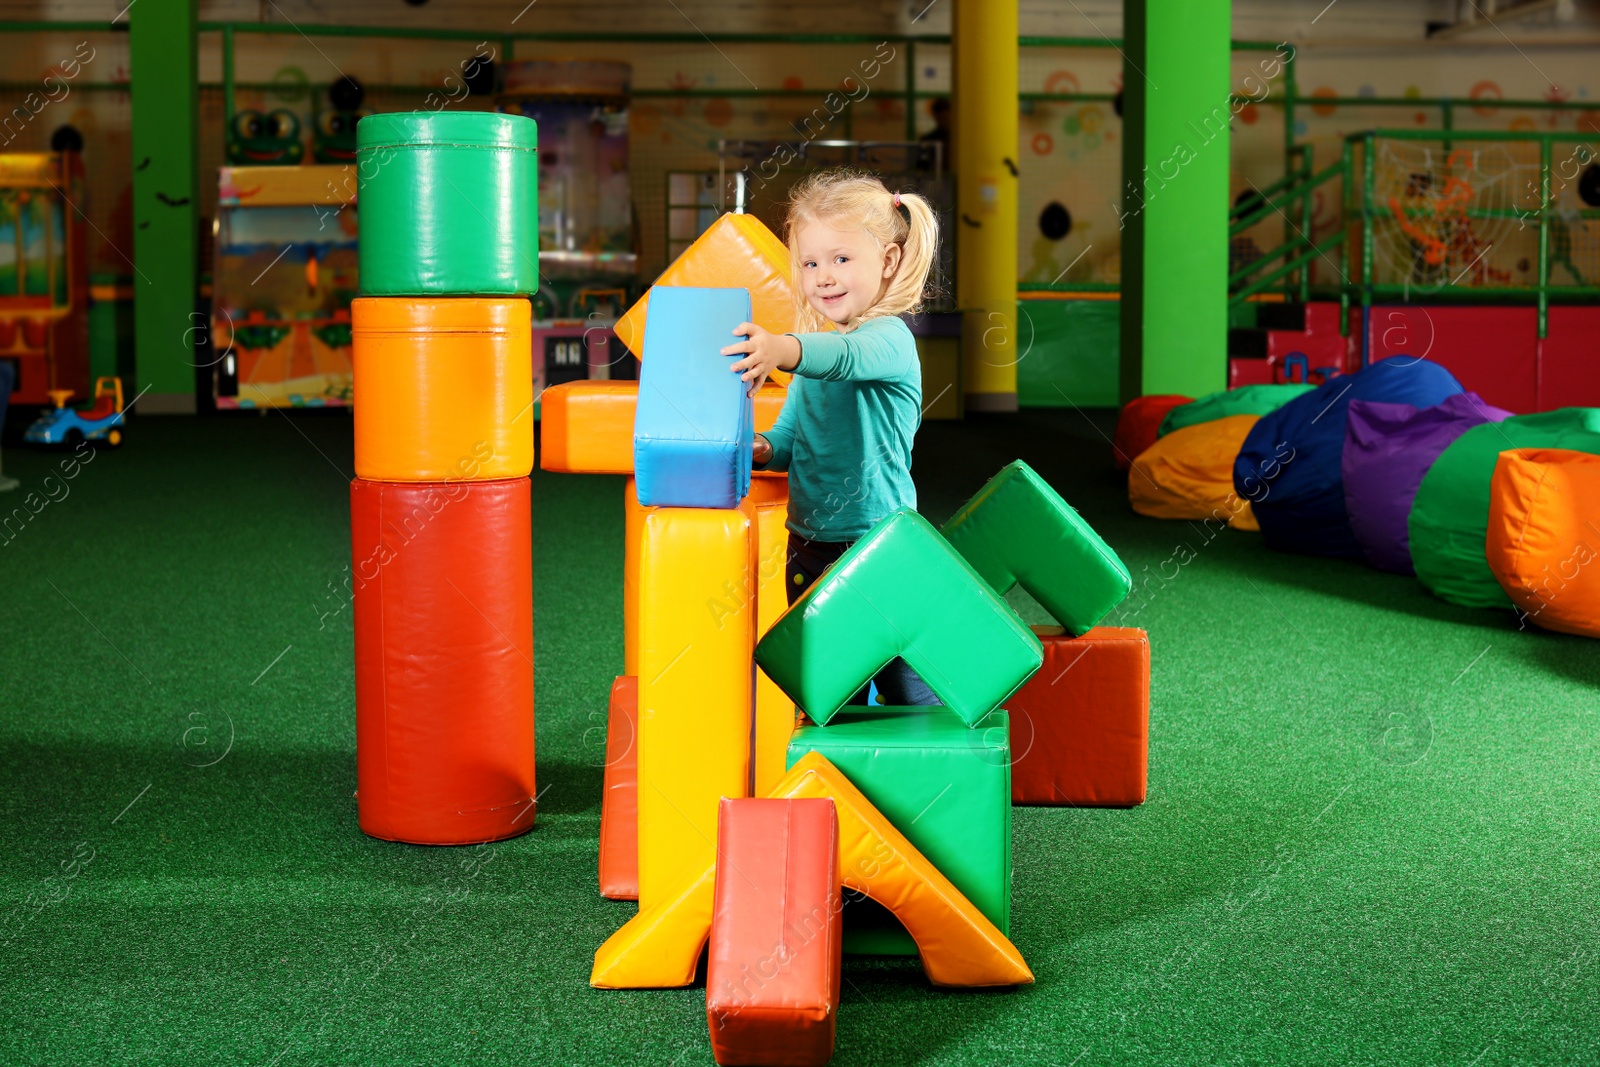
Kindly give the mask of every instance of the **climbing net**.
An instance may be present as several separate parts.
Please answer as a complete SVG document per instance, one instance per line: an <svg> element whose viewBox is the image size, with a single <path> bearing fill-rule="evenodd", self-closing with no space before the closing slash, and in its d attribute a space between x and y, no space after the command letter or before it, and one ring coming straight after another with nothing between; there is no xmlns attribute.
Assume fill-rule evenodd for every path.
<svg viewBox="0 0 1600 1067"><path fill-rule="evenodd" d="M1426 293L1448 287L1515 288L1536 286L1538 279L1540 216L1540 157L1537 143L1513 141L1429 142L1383 139L1375 141L1372 195L1374 282ZM1595 284L1600 277L1600 222L1577 195L1576 182L1568 189L1553 166L1549 253L1551 285Z"/></svg>

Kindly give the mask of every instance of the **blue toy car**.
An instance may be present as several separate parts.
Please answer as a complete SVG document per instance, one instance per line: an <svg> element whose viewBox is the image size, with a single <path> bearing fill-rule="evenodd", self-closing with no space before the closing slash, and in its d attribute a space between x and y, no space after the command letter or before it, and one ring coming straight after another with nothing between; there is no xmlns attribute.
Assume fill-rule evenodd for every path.
<svg viewBox="0 0 1600 1067"><path fill-rule="evenodd" d="M74 447L85 440L100 440L112 447L120 447L125 433L125 418L122 385L118 377L105 377L95 380L94 405L80 410L66 406L72 394L72 390L50 390L48 394L55 406L37 419L26 431L24 437L30 443Z"/></svg>

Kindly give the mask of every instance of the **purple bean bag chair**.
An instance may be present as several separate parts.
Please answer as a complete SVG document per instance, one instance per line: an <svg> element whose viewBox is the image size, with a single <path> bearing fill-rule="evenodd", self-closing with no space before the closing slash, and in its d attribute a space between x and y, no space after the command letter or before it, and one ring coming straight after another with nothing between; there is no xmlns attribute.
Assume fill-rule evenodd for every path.
<svg viewBox="0 0 1600 1067"><path fill-rule="evenodd" d="M1456 438L1472 427L1505 419L1512 413L1485 404L1474 392L1454 394L1435 406L1419 408L1406 404L1353 400L1349 407L1341 464L1344 496L1351 528L1368 562L1377 569L1407 575L1414 573L1409 544L1408 517L1420 483L1436 459Z"/></svg>

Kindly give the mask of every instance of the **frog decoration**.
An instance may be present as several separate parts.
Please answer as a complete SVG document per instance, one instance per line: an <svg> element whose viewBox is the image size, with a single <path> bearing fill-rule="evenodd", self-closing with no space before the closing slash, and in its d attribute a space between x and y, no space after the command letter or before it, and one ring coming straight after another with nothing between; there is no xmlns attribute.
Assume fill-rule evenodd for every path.
<svg viewBox="0 0 1600 1067"><path fill-rule="evenodd" d="M315 162L327 164L352 164L356 158L356 126L361 117L372 112L363 106L365 91L360 82L353 77L343 76L329 86L328 94L332 109L317 116L313 139L313 151Z"/></svg>
<svg viewBox="0 0 1600 1067"><path fill-rule="evenodd" d="M294 113L284 109L278 109L266 114L253 110L245 110L237 113L230 128L227 145L229 161L235 165L297 165L302 161L304 148L300 140L300 121Z"/></svg>

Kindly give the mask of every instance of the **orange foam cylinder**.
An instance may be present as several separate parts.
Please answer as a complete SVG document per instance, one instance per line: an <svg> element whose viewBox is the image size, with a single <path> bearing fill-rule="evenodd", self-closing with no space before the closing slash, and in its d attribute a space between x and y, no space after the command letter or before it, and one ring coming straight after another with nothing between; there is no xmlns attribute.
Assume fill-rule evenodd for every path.
<svg viewBox="0 0 1600 1067"><path fill-rule="evenodd" d="M793 1065L823 1067L834 1051L842 969L841 880L839 866L839 828L833 801L828 798L786 799L724 799L720 808L713 910L706 985L708 1026L715 1061L720 1065Z"/></svg>
<svg viewBox="0 0 1600 1067"><path fill-rule="evenodd" d="M540 396L540 468L550 472L593 474L633 474L633 435L639 383L622 380L581 380L550 386ZM780 413L788 390L768 383L754 397L755 432L770 430ZM775 472L756 472L753 477L772 477Z"/></svg>
<svg viewBox="0 0 1600 1067"><path fill-rule="evenodd" d="M391 482L487 480L524 477L532 471L534 455L531 306L526 299L368 297L352 301L355 461L357 478Z"/></svg>
<svg viewBox="0 0 1600 1067"><path fill-rule="evenodd" d="M598 872L601 895L609 899L638 900L637 717L638 686L636 677L620 676L614 680L609 701L599 847Z"/></svg>
<svg viewBox="0 0 1600 1067"><path fill-rule="evenodd" d="M530 482L526 478L501 481L403 484L354 480L350 488L353 557L358 811L361 830L377 838L423 844L477 843L517 835L533 827L535 788Z"/></svg>
<svg viewBox="0 0 1600 1067"><path fill-rule="evenodd" d="M639 569L638 720L639 901L642 910L676 891L681 883L713 861L718 803L722 798L750 796L750 744L754 682L754 539L749 516L743 510L659 507L643 516Z"/></svg>

